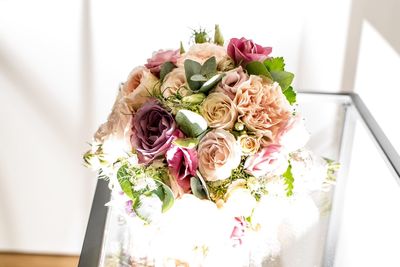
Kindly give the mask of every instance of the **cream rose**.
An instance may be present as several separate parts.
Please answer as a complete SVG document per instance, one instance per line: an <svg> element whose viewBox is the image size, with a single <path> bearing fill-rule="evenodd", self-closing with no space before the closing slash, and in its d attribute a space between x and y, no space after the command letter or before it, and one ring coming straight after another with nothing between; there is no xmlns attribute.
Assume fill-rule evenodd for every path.
<svg viewBox="0 0 400 267"><path fill-rule="evenodd" d="M150 73L148 69L142 66L136 68L132 70L122 88L122 95L125 99L126 102L132 109L135 113L147 100L154 91L158 85L159 81L156 76Z"/></svg>
<svg viewBox="0 0 400 267"><path fill-rule="evenodd" d="M239 217L243 216L246 217L250 216L253 210L257 204L256 199L252 195L250 190L246 186L246 181L243 179L238 179L230 184L224 197L225 201L223 208L230 216L235 217Z"/></svg>
<svg viewBox="0 0 400 267"><path fill-rule="evenodd" d="M173 70L165 76L164 80L161 86L161 92L164 98L168 98L172 95L175 95L178 91L182 96L186 96L190 94L190 90L187 89L185 85L186 81L185 72L183 68L176 68Z"/></svg>
<svg viewBox="0 0 400 267"><path fill-rule="evenodd" d="M215 56L217 64L218 65L229 65L227 61L229 60L229 56L228 56L225 48L221 46L215 44L209 43L202 43L200 44L196 44L192 45L188 51L179 58L177 64L179 67L183 66L184 62L186 59L190 59L198 62L202 64L208 59L211 57Z"/></svg>
<svg viewBox="0 0 400 267"><path fill-rule="evenodd" d="M99 143L104 143L108 139L113 138L122 139L126 139L128 144L129 142L130 134L131 130L130 123L132 116L132 112L130 108L122 95L122 90L121 85L119 93L115 101L113 106L112 111L108 117L106 122L101 125L96 132L94 136L95 141Z"/></svg>
<svg viewBox="0 0 400 267"><path fill-rule="evenodd" d="M281 128L285 126L287 122L291 117L292 109L286 98L283 94L281 89L278 83L273 83L269 80L258 76L251 75L248 81L243 83L238 89L234 101L237 106L239 114L238 119L239 121L244 123L248 129L273 140Z"/></svg>
<svg viewBox="0 0 400 267"><path fill-rule="evenodd" d="M237 111L236 106L230 98L226 95L222 93L216 92L218 93L211 93L204 101L202 105L202 114L208 123L209 127L213 128L224 129L228 130L233 128L235 122L237 118Z"/></svg>
<svg viewBox="0 0 400 267"><path fill-rule="evenodd" d="M256 137L258 136L244 134L239 137L239 142L241 146L242 152L245 155L251 155L257 153L260 147L260 137Z"/></svg>
<svg viewBox="0 0 400 267"><path fill-rule="evenodd" d="M241 155L241 150L240 146L231 133L221 129L216 129L209 132L202 138L198 147L198 151L199 169L205 180L210 181L223 180L231 176L231 171L240 165Z"/></svg>

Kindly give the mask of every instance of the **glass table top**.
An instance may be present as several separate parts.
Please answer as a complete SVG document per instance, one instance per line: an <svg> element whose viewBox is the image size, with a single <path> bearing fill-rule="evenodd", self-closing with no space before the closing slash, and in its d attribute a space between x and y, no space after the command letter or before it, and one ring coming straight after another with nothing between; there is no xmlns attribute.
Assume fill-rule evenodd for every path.
<svg viewBox="0 0 400 267"><path fill-rule="evenodd" d="M319 223L305 238L312 236L313 241L306 243L299 241L292 253L291 260L266 266L337 266L400 266L400 258L396 256L400 241L400 213L396 211L400 201L400 158L363 103L359 96L354 94L336 94L298 93L298 110L306 120L306 128L312 134L307 146L318 155L340 162L341 167L338 173L336 185L332 193L331 208L328 216ZM104 206L111 196L105 181L99 181L96 190L79 264L80 267L103 266L147 266L145 265L131 265L129 258L129 243L135 238L124 218L110 208Z"/></svg>

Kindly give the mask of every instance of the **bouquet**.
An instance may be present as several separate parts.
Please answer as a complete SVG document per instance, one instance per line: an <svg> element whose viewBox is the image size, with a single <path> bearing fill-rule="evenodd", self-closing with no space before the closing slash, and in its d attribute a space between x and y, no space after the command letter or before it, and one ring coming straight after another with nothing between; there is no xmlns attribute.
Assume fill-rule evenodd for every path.
<svg viewBox="0 0 400 267"><path fill-rule="evenodd" d="M125 83L121 84L112 111L107 120L96 132L90 149L84 156L85 163L99 172L99 178L108 180L113 193L111 204L114 208L121 209L137 231L131 250L132 262L140 258L135 252L147 248L145 259L152 258L148 266L257 266L264 263L277 249L266 249L267 233L274 229L267 211L285 207L287 201L305 204L303 196L316 191L325 191L334 179L335 164L316 156L304 147L309 137L300 114L296 110L296 93L291 85L295 75L286 70L283 57L272 56L272 48L262 46L246 38L232 38L224 48L224 38L216 25L213 41L204 30L194 31L194 43L186 52L181 41L180 50L159 50L143 65L133 69Z"/></svg>

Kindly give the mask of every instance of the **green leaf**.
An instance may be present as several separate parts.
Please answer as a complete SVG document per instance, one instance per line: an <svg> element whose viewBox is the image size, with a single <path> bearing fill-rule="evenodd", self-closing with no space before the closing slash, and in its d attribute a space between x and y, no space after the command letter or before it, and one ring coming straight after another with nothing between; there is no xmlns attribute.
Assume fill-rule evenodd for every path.
<svg viewBox="0 0 400 267"><path fill-rule="evenodd" d="M162 202L163 203L162 208L162 212L166 212L167 211L173 206L174 202L174 196L172 191L167 185L162 182L158 180L154 180L160 185L154 192L160 199Z"/></svg>
<svg viewBox="0 0 400 267"><path fill-rule="evenodd" d="M194 112L187 110L182 109L178 111L175 117L177 123L179 127L187 136L192 137L197 137L207 129L207 123L205 119L200 115Z"/></svg>
<svg viewBox="0 0 400 267"><path fill-rule="evenodd" d="M126 195L133 200L135 198L134 195L131 182L130 181L131 176L132 178L132 174L130 173L127 165L123 165L118 169L117 174L117 179L121 187L121 188Z"/></svg>
<svg viewBox="0 0 400 267"><path fill-rule="evenodd" d="M160 74L160 80L162 83L164 79L167 74L171 72L175 67L176 69L176 67L172 62L168 61L168 62L163 63L161 67Z"/></svg>
<svg viewBox="0 0 400 267"><path fill-rule="evenodd" d="M208 190L204 180L202 182L202 178L196 177L191 177L190 182L192 193L197 197L201 199L210 199Z"/></svg>
<svg viewBox="0 0 400 267"><path fill-rule="evenodd" d="M283 92L290 86L294 78L294 74L289 72L281 71L272 71L271 74L274 81L278 82Z"/></svg>
<svg viewBox="0 0 400 267"><path fill-rule="evenodd" d="M246 69L249 75L262 75L272 80L272 77L266 66L262 63L258 61L254 61L252 62L251 62L246 65Z"/></svg>
<svg viewBox="0 0 400 267"><path fill-rule="evenodd" d="M184 62L184 66L186 79L191 90L196 91L202 86L202 82L197 81L193 81L192 82L191 77L196 74L200 74L201 68L202 68L201 64L195 61L188 59L187 58Z"/></svg>
<svg viewBox="0 0 400 267"><path fill-rule="evenodd" d="M294 182L294 178L291 169L292 171L292 167L290 163L290 161L288 167L288 168L282 176L283 176L286 187L286 195L289 197L293 195Z"/></svg>
<svg viewBox="0 0 400 267"><path fill-rule="evenodd" d="M204 83L198 91L198 92L202 93L206 93L212 89L221 81L225 74L223 73L219 73L221 74L217 74L212 77L206 82Z"/></svg>
<svg viewBox="0 0 400 267"><path fill-rule="evenodd" d="M196 75L192 75L190 79L191 81L198 82L196 81L201 82L206 82L208 80L207 77L206 77L201 74L194 74Z"/></svg>
<svg viewBox="0 0 400 267"><path fill-rule="evenodd" d="M294 105L292 104L296 103L296 97L297 95L292 86L290 86L284 91L283 92L283 93L290 104L290 105Z"/></svg>
<svg viewBox="0 0 400 267"><path fill-rule="evenodd" d="M204 75L205 76L210 77L214 75L217 71L217 68L216 59L214 55L213 57L211 57L204 62L201 68L200 74Z"/></svg>
<svg viewBox="0 0 400 267"><path fill-rule="evenodd" d="M163 204L156 193L151 193L148 195L141 195L135 199L132 207L138 217L145 221L145 222L150 223L159 215L161 214Z"/></svg>
<svg viewBox="0 0 400 267"><path fill-rule="evenodd" d="M191 149L197 146L199 142L200 141L196 138L179 138L177 139L176 139L172 142L173 144L183 148L186 148Z"/></svg>
<svg viewBox="0 0 400 267"><path fill-rule="evenodd" d="M264 61L264 65L267 67L268 71L272 72L273 71L284 71L285 64L284 62L284 58L282 57L276 57L274 58L269 58Z"/></svg>

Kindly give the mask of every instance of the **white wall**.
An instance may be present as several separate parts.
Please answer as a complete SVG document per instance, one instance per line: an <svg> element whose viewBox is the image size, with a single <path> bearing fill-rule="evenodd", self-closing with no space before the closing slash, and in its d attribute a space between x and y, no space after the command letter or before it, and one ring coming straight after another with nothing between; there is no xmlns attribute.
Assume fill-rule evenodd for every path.
<svg viewBox="0 0 400 267"><path fill-rule="evenodd" d="M301 90L341 91L344 74L343 67L346 63L347 38L351 3L347 0L312 0L252 1L245 4L241 1L140 1L117 0L113 1L99 0L95 1L1 0L0 5L0 189L0 249L62 253L79 253L91 203L95 182L94 175L81 166L81 155L85 149L85 142L90 140L90 135L106 117L111 107L118 83L123 81L134 66L144 63L154 50L161 48L177 48L181 39L186 45L191 32L190 28L205 27L213 30L214 23L219 23L226 38L244 36L264 45L274 46L274 55L285 55L288 69L296 73L296 87ZM360 77L370 75L358 73Z"/></svg>

